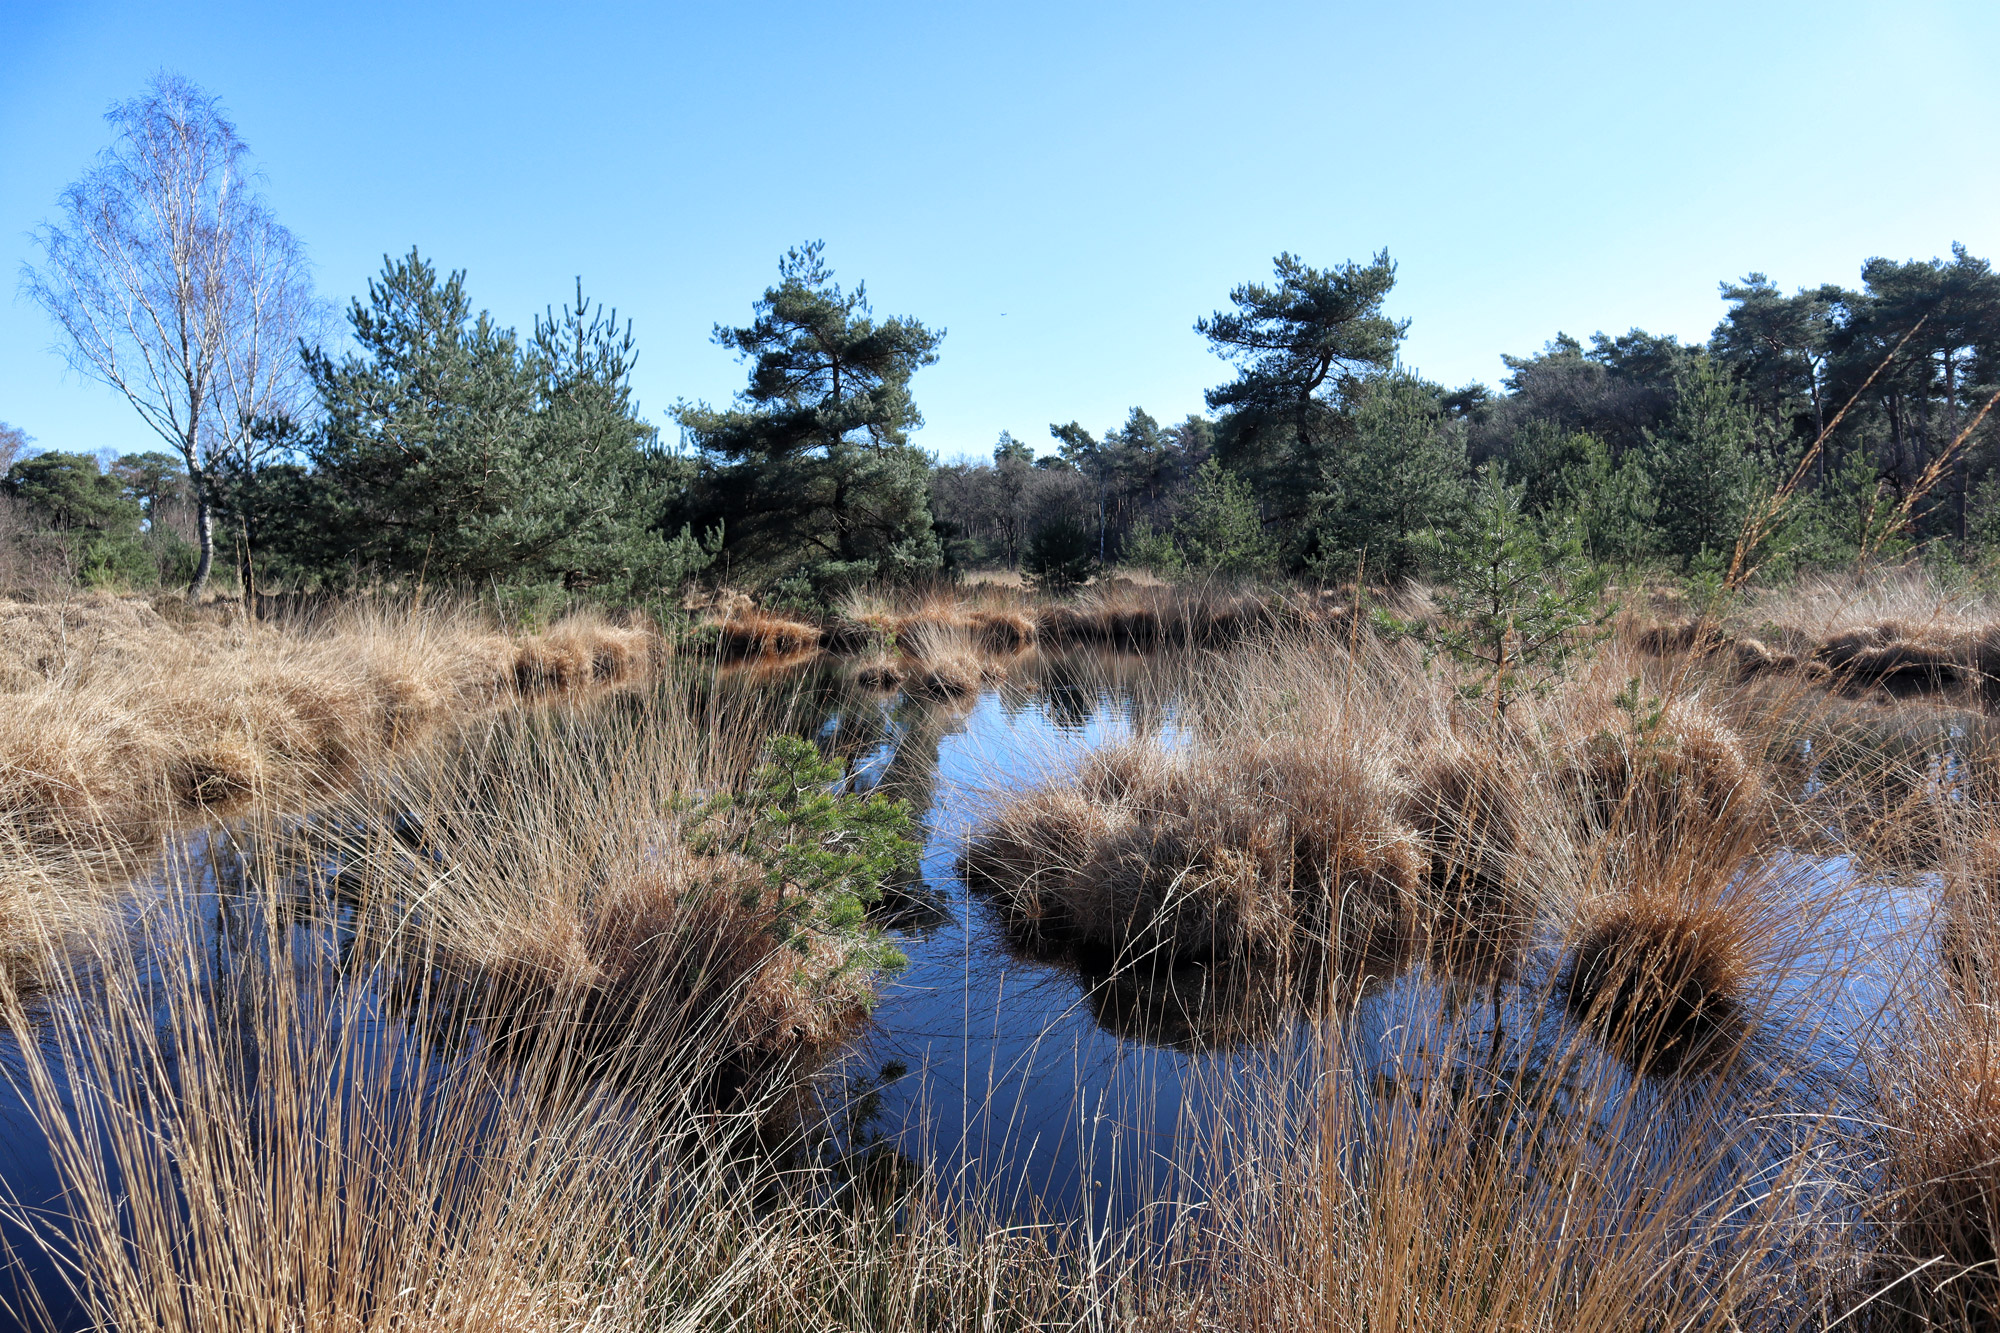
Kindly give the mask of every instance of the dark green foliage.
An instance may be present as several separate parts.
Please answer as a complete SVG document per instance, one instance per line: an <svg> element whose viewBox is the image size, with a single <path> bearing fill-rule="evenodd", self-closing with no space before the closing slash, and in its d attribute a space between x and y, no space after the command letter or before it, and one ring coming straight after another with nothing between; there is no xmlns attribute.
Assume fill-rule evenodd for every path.
<svg viewBox="0 0 2000 1333"><path fill-rule="evenodd" d="M145 519L154 520L163 501L188 502L191 498L185 466L177 456L159 450L121 456L111 465L110 474L131 497L138 502Z"/></svg>
<svg viewBox="0 0 2000 1333"><path fill-rule="evenodd" d="M1469 698L1490 696L1495 713L1504 713L1511 698L1524 688L1540 691L1550 686L1574 657L1593 648L1615 608L1602 605L1605 577L1586 562L1574 527L1544 530L1521 512L1522 488L1508 484L1497 462L1482 468L1462 527L1427 536L1428 562L1440 581L1435 597L1441 615L1433 622L1404 622L1382 614L1384 627L1417 639L1429 654L1447 655L1473 677L1464 690Z"/></svg>
<svg viewBox="0 0 2000 1333"><path fill-rule="evenodd" d="M1266 537L1255 498L1248 483L1226 471L1216 459L1204 461L1187 491L1173 536L1187 567L1197 572L1235 576L1252 576L1270 572L1277 560L1274 544Z"/></svg>
<svg viewBox="0 0 2000 1333"><path fill-rule="evenodd" d="M1032 533L1022 560L1022 572L1030 584L1040 590L1062 593L1087 583L1097 569L1096 539L1086 527L1069 514L1057 513L1044 519Z"/></svg>
<svg viewBox="0 0 2000 1333"><path fill-rule="evenodd" d="M352 517L343 512L343 497L334 480L295 461L274 462L251 470L234 461L210 475L221 525L219 541L225 548L234 546L240 574L246 563L258 588L314 589L347 587L362 572L354 562L346 528Z"/></svg>
<svg viewBox="0 0 2000 1333"><path fill-rule="evenodd" d="M6 481L9 492L59 529L135 535L143 513L139 501L127 493L116 477L102 472L96 459L88 455L50 451L16 462L9 470Z"/></svg>
<svg viewBox="0 0 2000 1333"><path fill-rule="evenodd" d="M90 585L148 586L157 581L159 570L142 542L140 527L144 512L138 499L128 493L117 477L101 470L96 459L88 455L50 451L14 462L4 482L6 490L49 529L29 536L44 548L42 553L73 578Z"/></svg>
<svg viewBox="0 0 2000 1333"><path fill-rule="evenodd" d="M1244 283L1229 294L1234 308L1198 321L1196 327L1217 353L1239 364L1238 378L1207 393L1208 405L1225 414L1217 433L1216 448L1224 463L1249 480L1272 507L1265 517L1282 522L1300 518L1332 448L1351 433L1349 410L1367 375L1389 368L1408 324L1383 315L1382 305L1395 280L1395 267L1384 250L1366 265L1350 262L1331 269L1313 269L1289 253L1277 256L1274 284Z"/></svg>
<svg viewBox="0 0 2000 1333"><path fill-rule="evenodd" d="M698 851L728 850L763 865L778 900L778 927L781 937L803 950L810 932L849 934L866 930L866 907L880 899L884 885L910 872L916 866L918 825L904 801L840 790L845 773L841 763L825 760L808 740L782 735L770 739L766 762L755 771L741 796L713 797L696 812ZM883 943L863 963L876 968L901 965L901 954Z"/></svg>
<svg viewBox="0 0 2000 1333"><path fill-rule="evenodd" d="M868 579L911 579L939 570L944 558L929 506L929 459L907 442L907 432L922 423L908 387L913 372L934 362L941 335L907 316L875 321L863 285L848 293L835 283L819 242L789 250L780 263L780 282L756 302L751 326L715 328L715 341L751 361L749 385L733 409L682 404L677 419L706 458L701 513L723 523L731 566L772 580L801 576L820 592Z"/></svg>
<svg viewBox="0 0 2000 1333"><path fill-rule="evenodd" d="M1706 554L1726 562L1743 530L1745 515L1767 481L1760 457L1759 426L1742 389L1714 360L1696 357L1681 374L1675 406L1657 434L1650 434L1646 468L1665 500L1658 513L1657 528L1662 552L1685 567Z"/></svg>
<svg viewBox="0 0 2000 1333"><path fill-rule="evenodd" d="M571 586L611 585L636 591L687 577L700 549L687 534L672 543L652 523L676 477L676 464L653 451L654 431L636 416L628 382L635 352L629 330L578 293L575 304L538 321L525 348L486 313L474 317L461 272L443 277L414 251L369 284L368 301L354 301L348 316L361 352L336 360L312 350L306 359L326 420L309 447L317 471L331 486L325 519L349 562L403 575L481 582L496 578L557 579Z"/></svg>
<svg viewBox="0 0 2000 1333"><path fill-rule="evenodd" d="M1321 463L1318 486L1309 500L1308 564L1323 576L1345 577L1362 568L1390 579L1415 573L1421 562L1421 533L1458 524L1465 501L1468 468L1464 425L1446 412L1442 390L1404 371L1370 380L1353 414L1353 432Z"/></svg>
<svg viewBox="0 0 2000 1333"><path fill-rule="evenodd" d="M1902 499L1933 464L1942 462L1944 474L1914 510L1915 536L1965 539L1969 534L1972 511L1969 501L1974 477L1995 463L1996 420L1988 419L1983 446L1953 448L2000 382L2000 280L1988 263L1955 244L1951 261L1870 259L1862 268L1864 295L1849 300L1849 316L1831 337L1830 397L1842 400L1851 393L1864 393L1875 410L1876 461ZM1884 366L1899 344L1903 350Z"/></svg>
<svg viewBox="0 0 2000 1333"><path fill-rule="evenodd" d="M1737 284L1722 283L1721 294L1733 307L1711 338L1711 354L1738 374L1753 404L1767 417L1788 423L1795 435L1808 441L1819 434L1838 405L1829 406L1826 397L1826 374L1835 334L1850 312L1850 294L1832 283L1785 297L1764 274L1752 272Z"/></svg>
<svg viewBox="0 0 2000 1333"><path fill-rule="evenodd" d="M1187 571L1187 560L1169 533L1155 528L1149 519L1140 518L1127 534L1122 553L1122 564L1169 578L1178 577Z"/></svg>
<svg viewBox="0 0 2000 1333"><path fill-rule="evenodd" d="M1654 485L1639 451L1629 452L1616 463L1604 442L1587 432L1569 430L1555 422L1539 420L1527 423L1516 434L1505 468L1510 481L1522 487L1524 512L1543 523L1575 522L1587 555L1594 560L1631 567L1647 558L1656 548L1654 524L1658 506Z"/></svg>
<svg viewBox="0 0 2000 1333"><path fill-rule="evenodd" d="M1608 447L1594 436L1584 435L1576 464L1564 476L1554 512L1558 516L1566 513L1574 522L1586 555L1594 561L1631 568L1652 557L1658 546L1656 520L1660 504L1658 491L1641 455L1635 450L1615 464Z"/></svg>
<svg viewBox="0 0 2000 1333"><path fill-rule="evenodd" d="M1091 485L1101 552L1107 556L1122 556L1125 535L1139 522L1156 525L1170 512L1172 496L1191 479L1212 446L1213 427L1206 419L1192 415L1178 426L1163 426L1145 410L1133 406L1124 425L1107 432L1100 441L1075 422L1049 427L1058 444L1060 458L1080 473Z"/></svg>
<svg viewBox="0 0 2000 1333"><path fill-rule="evenodd" d="M1675 340L1634 329L1616 338L1595 333L1588 348L1571 336L1561 333L1535 357L1502 356L1510 372L1505 382L1506 395L1477 413L1470 450L1476 462L1506 455L1522 428L1544 422L1566 433L1586 432L1605 442L1615 462L1644 445L1648 431L1658 428L1676 399L1676 380L1691 352Z"/></svg>

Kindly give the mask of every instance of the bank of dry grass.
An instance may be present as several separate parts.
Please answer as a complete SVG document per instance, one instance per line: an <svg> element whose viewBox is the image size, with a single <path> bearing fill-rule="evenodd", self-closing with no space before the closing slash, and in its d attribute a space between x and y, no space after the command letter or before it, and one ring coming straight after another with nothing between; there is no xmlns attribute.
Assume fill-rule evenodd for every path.
<svg viewBox="0 0 2000 1333"><path fill-rule="evenodd" d="M1315 591L1206 582L1169 584L1113 578L1066 597L1041 596L1017 585L979 582L928 589L865 588L848 594L831 611L817 616L759 608L741 593L719 597L702 622L724 661L796 658L819 651L865 660L922 661L924 644L942 636L960 641L991 666L1034 648L1100 648L1129 653L1227 648L1285 629L1362 630L1368 605L1388 605L1406 615L1423 614L1426 602L1420 589L1362 594L1354 588Z"/></svg>
<svg viewBox="0 0 2000 1333"><path fill-rule="evenodd" d="M1179 714L1187 742L1112 746L995 810L965 860L1024 944L1199 964L1206 989L1183 1024L1213 1030L1242 1016L1231 985L1247 971L1308 978L1311 993L1407 967L1490 986L1523 977L1574 1040L1551 1051L1454 1012L1393 1014L1415 1035L1386 1067L1362 1071L1333 1005L1306 1042L1247 1061L1172 1149L1175 1169L1131 1226L1052 1225L909 1161L751 1151L811 1060L853 1023L871 988L848 941L773 946L776 903L748 865L687 840L686 798L730 784L772 722L762 714L653 712L625 730L583 713L491 727L348 791L334 890L354 911L348 975L293 1003L288 980L313 959L279 950L243 989L175 988L162 1025L139 969L113 944L59 981L60 1007L87 1017L29 1059L86 1240L78 1279L105 1325L132 1328L1112 1328L1480 1331L1977 1327L1990 1320L2000 1133L1991 1067L1992 842L1975 819L1927 823L1930 865L1956 864L1935 986L1899 1000L1902 1032L1862 1124L1731 1079L1764 1027L1801 930L1779 856L1802 831L1910 821L1932 752L1801 677L1741 679L1617 644L1548 700L1522 699L1503 720L1457 705L1449 676L1336 620L1208 663ZM298 896L277 891L300 831L271 825L250 913L286 942ZM896 670L963 650L984 671L976 627L934 616L893 631ZM1879 1190L1828 1205L1830 1163L1880 1153ZM413 1030L445 1052L418 1096L394 1053ZM143 1085L172 1048L187 1089L161 1101ZM1783 1123L1778 1149L1731 1155L1745 1129ZM58 1085L73 1075L116 1093L67 1108ZM253 1089L235 1064L246 1044L271 1055ZM709 1094L720 1082L749 1090L726 1114Z"/></svg>
<svg viewBox="0 0 2000 1333"><path fill-rule="evenodd" d="M835 930L799 910L798 892L719 836L719 815L705 814L704 799L740 787L761 753L769 720L752 713L693 708L671 694L637 696L610 716L565 707L494 716L352 791L328 807L329 850L344 867L339 890L398 920L422 963L421 978L491 1045L521 1056L553 1047L584 1068L645 1085L702 1052L701 1064L733 1084L756 1083L796 1065L811 1066L866 1015L878 977L873 933L859 927Z"/></svg>
<svg viewBox="0 0 2000 1333"><path fill-rule="evenodd" d="M503 703L636 679L658 651L654 635L591 615L573 616L537 634L509 636L468 612L355 604L313 617L266 623L245 622L228 603L196 608L97 594L58 604L0 604L0 656L9 664L0 701L0 879L10 900L0 910L0 958L17 971L87 917L101 890L136 874L173 830L255 809L304 813L395 755L412 751L441 729Z"/></svg>
<svg viewBox="0 0 2000 1333"><path fill-rule="evenodd" d="M1427 676L1400 647L1324 634L1279 649L1231 658L1190 714L1192 735L1182 745L1142 739L1098 750L1080 768L1007 800L970 840L962 866L1025 943L1098 946L1131 956L1164 951L1177 959L1256 967L1396 968L1419 953L1492 976L1508 973L1538 927L1604 899L1685 898L1718 909L1720 890L1753 859L1773 821L1764 783L1749 746L1698 698L1678 698L1642 716L1611 706L1615 662L1550 702L1525 701L1500 723L1455 707L1449 681Z"/></svg>
<svg viewBox="0 0 2000 1333"><path fill-rule="evenodd" d="M1657 618L1637 610L1624 622L1627 641L1649 654L1718 664L1740 681L1767 675L1785 676L1851 696L1886 701L1919 696L1990 710L2000 702L2000 602L1982 592L1946 585L1917 567L1818 576L1752 594L1722 615Z"/></svg>

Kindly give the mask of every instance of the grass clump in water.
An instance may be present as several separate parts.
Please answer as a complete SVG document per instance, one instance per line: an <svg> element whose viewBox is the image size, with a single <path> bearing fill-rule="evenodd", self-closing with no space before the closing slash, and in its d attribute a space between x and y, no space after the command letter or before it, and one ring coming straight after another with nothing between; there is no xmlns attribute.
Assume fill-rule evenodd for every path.
<svg viewBox="0 0 2000 1333"><path fill-rule="evenodd" d="M451 998L464 1026L516 1053L551 1043L571 1049L579 1062L639 1081L690 1043L711 1052L710 1067L731 1084L763 1082L830 1049L868 1011L878 975L901 959L864 915L884 881L907 872L915 855L910 812L899 803L835 790L842 773L802 739L779 735L763 747L765 761L735 779L695 769L691 717L656 702L611 725L564 712L511 719L386 785L353 819L377 830L345 849L347 892L369 901L405 905L428 979Z"/></svg>
<svg viewBox="0 0 2000 1333"><path fill-rule="evenodd" d="M1605 909L1588 925L1573 946L1558 988L1568 1012L1630 1065L1641 1071L1670 1075L1714 1062L1728 1053L1744 1028L1743 1000L1753 968L1748 936L1755 923L1734 902L1641 897Z"/></svg>

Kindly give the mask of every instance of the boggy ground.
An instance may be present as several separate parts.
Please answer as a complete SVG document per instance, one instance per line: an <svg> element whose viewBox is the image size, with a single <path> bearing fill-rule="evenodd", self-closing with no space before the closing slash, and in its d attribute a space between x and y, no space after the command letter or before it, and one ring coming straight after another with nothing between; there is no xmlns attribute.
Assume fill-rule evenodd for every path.
<svg viewBox="0 0 2000 1333"><path fill-rule="evenodd" d="M394 756L420 748L435 732L496 706L639 679L661 651L656 634L589 615L574 616L537 633L509 634L469 612L361 603L267 621L246 621L237 605L92 593L42 603L0 602L0 968L15 985L30 979L41 959L104 905L105 895L143 869L170 834L256 809L304 814Z"/></svg>
<svg viewBox="0 0 2000 1333"><path fill-rule="evenodd" d="M1503 718L1458 704L1449 674L1332 616L1175 655L1205 687L1177 694L1178 744L1126 743L996 809L964 859L1024 948L1110 957L1112 980L1195 968L1207 989L1170 1026L1214 1031L1248 994L1312 1015L1310 1062L1289 1045L1258 1059L1261 1017L1229 1036L1247 1049L1175 1184L1127 1227L1061 1226L922 1171L879 1173L844 1157L749 1152L816 1053L862 1015L883 957L866 931L773 934L783 892L731 849L703 842L689 812L740 782L785 715L785 688L694 677L618 725L588 708L496 715L339 786L325 820L283 821L253 802L230 827L243 913L269 923L270 948L217 979L142 961L215 954L210 928L189 913L151 912L129 933L90 933L35 1002L12 1001L25 1094L49 1128L89 1320L123 1328L1253 1328L1511 1330L1991 1326L2000 1150L1991 999L2000 841L1978 773L1976 701L1833 692L1800 674L1745 677L1713 654L1621 639L1546 699L1522 698ZM1867 1045L1866 1115L1813 1117L1735 1075L1760 1045L1785 1054L1780 980L1801 968L1797 852L1835 852L1932 893L1937 927L1917 951L1926 974L1884 1001L1883 1039ZM1536 988L1574 1042L1523 1070L1480 1023L1449 1018L1425 1030L1426 1061L1372 1087L1344 1076L1343 996L1394 969L1432 972L1458 986ZM1792 1150L1718 1178L1716 1147L1745 1121L1793 1119ZM1054 680L1059 657L972 642L979 675ZM176 853L161 901L198 904L214 867ZM707 1096L724 1064L763 1073L728 1107ZM1105 989L1103 1005L1152 1008L1143 980ZM66 1101L61 1088L86 1082L112 1095ZM171 1094L150 1078L172 1052Z"/></svg>
<svg viewBox="0 0 2000 1333"><path fill-rule="evenodd" d="M1865 1049L1873 1106L1824 1124L1822 1148L1873 1162L1848 1224L1782 1263L1797 1297L1748 1314L1714 1291L1697 1319L1804 1328L1849 1311L1861 1327L1987 1327L2000 1317L2000 1283L1991 1275L2000 1202L2000 1134L1990 987L1999 865L1986 691L1889 690L1853 667L1752 672L1696 635L1662 635L1638 623L1547 699L1520 699L1502 719L1453 706L1448 672L1423 672L1399 646L1323 634L1220 661L1182 744L1122 744L1002 804L972 837L961 864L1029 952L1123 956L1144 976L1196 964L1204 990L1260 996L1289 990L1298 1012L1417 966L1459 987L1523 975L1582 1037L1653 1086L1741 1088L1745 1064L1815 1036L1783 1033L1814 917L1831 909L1796 892L1799 853L1837 854L1867 873L1931 886L1937 908L1916 956L1925 970L1879 1014L1887 1037ZM1990 610L1964 607L1948 641L1962 647L1994 640ZM1805 661L1820 661L1854 634L1821 622ZM1747 1232L1726 1243L1749 1262L1759 1245ZM1662 1307L1639 1325L1674 1325ZM1532 965L1538 941L1556 962Z"/></svg>
<svg viewBox="0 0 2000 1333"><path fill-rule="evenodd" d="M1167 585L1112 578L1068 598L1037 597L1017 588L987 583L913 593L867 589L850 594L830 613L813 616L762 609L741 595L724 596L708 611L704 630L724 662L757 659L794 660L820 651L854 661L862 683L882 689L911 688L942 698L968 693L1009 658L1031 648L1101 648L1140 653L1225 647L1286 627L1356 627L1371 604L1408 612L1422 605L1421 593L1376 592L1361 598L1353 587L1314 591L1214 583Z"/></svg>

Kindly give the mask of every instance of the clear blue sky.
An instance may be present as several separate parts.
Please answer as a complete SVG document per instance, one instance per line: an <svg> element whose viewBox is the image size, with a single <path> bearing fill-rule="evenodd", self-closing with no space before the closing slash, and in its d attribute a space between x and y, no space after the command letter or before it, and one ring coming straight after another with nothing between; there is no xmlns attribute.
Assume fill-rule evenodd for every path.
<svg viewBox="0 0 2000 1333"><path fill-rule="evenodd" d="M659 425L676 397L727 399L744 370L707 338L715 321L743 322L786 245L821 237L842 280L865 279L878 308L949 328L940 363L916 378L925 446L947 457L985 452L1003 427L1046 448L1048 422L1074 419L1102 431L1134 404L1176 419L1227 373L1190 327L1284 248L1322 265L1387 247L1400 266L1391 311L1413 320L1406 361L1437 381L1499 380L1501 352L1531 352L1556 333L1641 327L1699 339L1721 315L1716 282L1761 268L1785 286L1855 279L1864 258L1941 256L1955 239L2000 258L2000 5L1988 0L1627 4L1368 3L644 4L207 4L0 0L0 274L10 292L32 228L107 139L102 110L168 67L220 94L268 177L268 197L313 253L322 290L344 305L390 253L416 245L444 266L467 268L473 299L516 326L569 294L575 276L635 322L642 408ZM65 372L37 308L0 299L0 415L55 449L148 448L131 411Z"/></svg>

